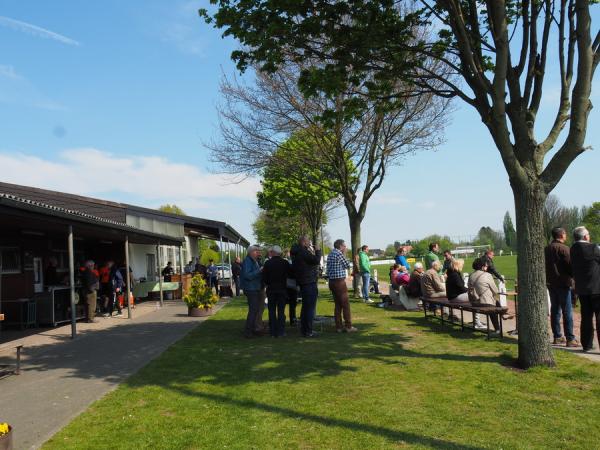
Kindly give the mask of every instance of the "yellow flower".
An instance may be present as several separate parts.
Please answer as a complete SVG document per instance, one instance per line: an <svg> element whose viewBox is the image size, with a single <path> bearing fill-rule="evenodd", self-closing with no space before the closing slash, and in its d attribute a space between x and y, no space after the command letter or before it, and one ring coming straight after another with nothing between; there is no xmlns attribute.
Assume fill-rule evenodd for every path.
<svg viewBox="0 0 600 450"><path fill-rule="evenodd" d="M0 436L7 434L9 431L9 427L8 423L0 423Z"/></svg>

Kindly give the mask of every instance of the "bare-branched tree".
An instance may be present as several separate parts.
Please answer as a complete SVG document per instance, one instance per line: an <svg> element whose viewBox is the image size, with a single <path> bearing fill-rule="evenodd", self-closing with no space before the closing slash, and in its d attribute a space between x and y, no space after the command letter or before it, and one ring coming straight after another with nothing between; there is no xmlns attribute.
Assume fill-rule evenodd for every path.
<svg viewBox="0 0 600 450"><path fill-rule="evenodd" d="M291 177L298 176L307 168L309 173L318 174L311 182L329 189L341 197L348 215L353 253L361 246L361 224L366 214L368 202L383 182L390 166L399 163L403 157L418 150L433 148L440 143L449 102L430 93L418 93L413 85L400 83L396 87L396 99L402 96L403 102L381 100L371 101L356 88L335 96L320 95L305 97L298 87L299 76L304 67L288 63L272 74L257 71L254 86L245 85L236 79L224 78L221 87L223 102L219 108L220 124L220 138L210 145L213 159L228 173L261 174L265 167L276 165ZM295 132L303 132L305 145L297 145L294 152L287 152L285 158L277 158L277 150L283 141ZM356 99L367 104L360 116L353 115L350 110Z"/></svg>

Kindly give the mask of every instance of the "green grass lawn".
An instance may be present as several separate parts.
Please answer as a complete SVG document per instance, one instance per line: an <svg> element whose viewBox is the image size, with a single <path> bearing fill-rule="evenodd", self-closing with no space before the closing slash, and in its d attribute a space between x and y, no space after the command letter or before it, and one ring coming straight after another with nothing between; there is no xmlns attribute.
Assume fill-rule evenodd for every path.
<svg viewBox="0 0 600 450"><path fill-rule="evenodd" d="M236 299L214 317L202 324L114 391L96 403L48 442L43 449L124 449L143 448L204 449L223 448L246 449L335 449L440 448L459 449L500 448L587 449L598 448L600 399L600 365L564 352L556 351L557 369L540 368L524 372L511 367L517 352L515 340L488 341L480 334L463 333L424 319L422 314L388 311L353 301L352 306L354 323L361 331L355 334L338 334L329 328L317 339L301 339L293 329L285 339L262 338L247 340L240 336L246 311L245 301ZM322 291L318 313L331 315L333 307L330 296Z"/></svg>

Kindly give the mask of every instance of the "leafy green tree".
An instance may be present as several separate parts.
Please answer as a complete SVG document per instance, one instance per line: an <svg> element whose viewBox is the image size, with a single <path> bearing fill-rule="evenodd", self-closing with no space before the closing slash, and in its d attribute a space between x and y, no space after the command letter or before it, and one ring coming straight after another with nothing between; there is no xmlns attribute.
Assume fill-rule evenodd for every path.
<svg viewBox="0 0 600 450"><path fill-rule="evenodd" d="M397 81L407 79L423 90L446 98L457 97L475 110L492 137L508 175L515 202L517 237L519 296L528 300L521 303L519 313L519 364L525 368L540 365L555 365L548 337L545 272L537 269L543 257L544 238L543 215L545 198L555 187L573 161L586 150L585 140L591 104L590 98L593 76L600 60L600 32L593 39L590 7L594 0L535 1L423 0L416 3L420 9L410 11L394 0L377 0L277 2L270 0L210 0L219 7L213 18L201 10L203 16L225 30L223 34L237 38L244 48L231 54L241 69L258 62L265 71L275 70L285 58L317 58L321 63L303 71L299 84L307 95L335 96L353 87L368 89L362 100L352 98L347 101L358 115L364 110L370 97L404 100L397 92ZM541 127L536 125L547 75L559 81L560 91L553 122L546 134L540 135ZM431 35L414 32L427 23L433 24Z"/></svg>
<svg viewBox="0 0 600 450"><path fill-rule="evenodd" d="M434 234L425 237L418 241L411 241L412 249L410 252L411 255L418 257L424 256L429 250L429 244L437 242L440 247L440 251L449 250L455 249L455 245L450 238L451 237Z"/></svg>
<svg viewBox="0 0 600 450"><path fill-rule="evenodd" d="M396 255L396 252L397 250L393 244L390 244L386 246L385 253L386 256L392 256L392 257Z"/></svg>
<svg viewBox="0 0 600 450"><path fill-rule="evenodd" d="M516 232L513 224L512 219L508 211L505 214L503 221L503 225L504 237L505 243L508 248L513 249L516 245Z"/></svg>
<svg viewBox="0 0 600 450"><path fill-rule="evenodd" d="M589 230L592 241L596 243L600 243L600 202L594 202L590 208L588 209L586 214L583 218L583 225Z"/></svg>
<svg viewBox="0 0 600 450"><path fill-rule="evenodd" d="M186 215L186 213L179 207L175 204L166 204L159 207L158 210L163 212L180 215Z"/></svg>
<svg viewBox="0 0 600 450"><path fill-rule="evenodd" d="M327 218L327 212L336 206L339 189L334 186L336 180L324 167L306 166L299 169L295 167L295 176L290 176L288 168L282 164L271 164L264 171L262 183L262 191L257 193L259 208L268 211L273 218L292 218L303 217L308 225L313 242L318 242L319 233ZM312 147L310 136L303 133L297 133L286 141L274 155L274 159L291 160L294 153L310 151Z"/></svg>
<svg viewBox="0 0 600 450"><path fill-rule="evenodd" d="M216 262L220 262L220 249L218 245L215 240L207 239L198 239L198 250L200 261L201 263L206 265L209 260L212 259Z"/></svg>
<svg viewBox="0 0 600 450"><path fill-rule="evenodd" d="M474 242L473 241L474 245L485 245L494 250L497 251L501 250L505 248L505 240L503 235L498 231L496 231L489 227L485 226L481 227Z"/></svg>
<svg viewBox="0 0 600 450"><path fill-rule="evenodd" d="M303 217L299 216L291 217L281 217L277 218L267 211L261 210L252 225L254 235L258 243L262 245L271 245L276 244L285 249L290 247L297 242L298 236L306 233L308 228Z"/></svg>

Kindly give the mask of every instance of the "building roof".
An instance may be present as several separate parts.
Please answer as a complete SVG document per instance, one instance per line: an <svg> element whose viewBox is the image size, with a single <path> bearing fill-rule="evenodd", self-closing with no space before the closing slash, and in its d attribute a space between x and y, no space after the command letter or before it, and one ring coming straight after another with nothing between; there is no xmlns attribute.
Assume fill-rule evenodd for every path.
<svg viewBox="0 0 600 450"><path fill-rule="evenodd" d="M33 200L23 198L10 194L0 193L0 206L34 213L52 217L56 217L79 223L83 223L112 229L122 231L133 237L145 237L144 241L160 242L166 244L180 245L183 240L160 234L145 231L114 220L99 217L79 211L56 206Z"/></svg>
<svg viewBox="0 0 600 450"><path fill-rule="evenodd" d="M238 242L244 246L251 244L245 238L232 227L224 222L188 216L183 216L143 207L55 191L32 187L0 182L0 191L7 195L45 205L48 208L59 208L79 214L84 217L88 216L104 220L113 225L126 225L127 219L127 213L158 218L183 225L186 233L195 236L217 240L221 237L227 242ZM128 225L128 229L138 229Z"/></svg>

